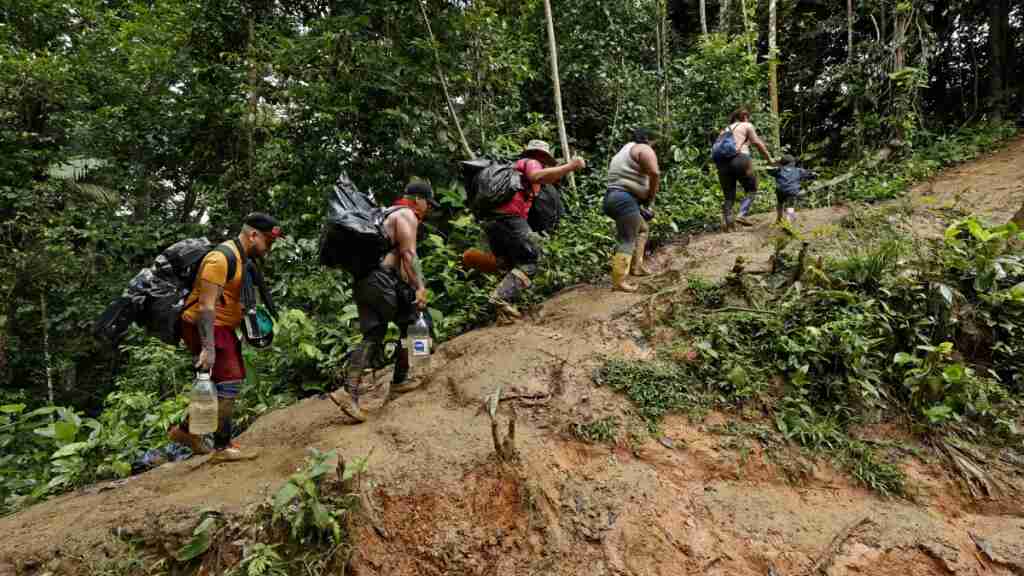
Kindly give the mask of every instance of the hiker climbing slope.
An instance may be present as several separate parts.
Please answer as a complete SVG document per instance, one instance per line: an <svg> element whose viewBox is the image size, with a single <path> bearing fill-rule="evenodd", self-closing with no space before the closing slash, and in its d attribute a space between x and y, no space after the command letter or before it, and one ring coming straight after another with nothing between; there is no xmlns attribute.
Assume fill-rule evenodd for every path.
<svg viewBox="0 0 1024 576"><path fill-rule="evenodd" d="M803 194L801 188L801 181L817 179L817 174L811 171L796 166L796 160L792 155L784 154L781 159L778 167L769 169L768 173L775 178L777 203L776 208L777 216L776 223L781 223L784 216L791 223L796 220L794 205Z"/></svg>
<svg viewBox="0 0 1024 576"><path fill-rule="evenodd" d="M608 187L603 203L603 212L615 221L616 226L617 246L611 261L613 288L620 291L633 292L637 287L625 281L628 275L641 276L650 275L644 265L644 253L648 237L647 217L653 217L652 206L660 186L660 173L657 156L652 146L653 139L649 130L638 128L634 132L632 141L623 146L611 160L607 175Z"/></svg>
<svg viewBox="0 0 1024 576"><path fill-rule="evenodd" d="M427 304L426 284L417 252L417 235L419 224L436 204L430 184L422 181L414 181L406 186L402 197L396 201L393 207L386 210L382 223L382 231L390 241L391 248L378 263L367 272L354 278L353 295L359 313L359 326L364 339L352 353L346 376L346 390L335 391L332 396L344 412L359 422L367 420L364 407L371 402L382 405L391 392L406 392L416 387L423 381L419 378L407 379L410 365L409 350L403 345L409 326L416 321L419 311L425 309ZM389 321L398 324L401 337L391 382L376 382L373 369L383 350L383 344Z"/></svg>
<svg viewBox="0 0 1024 576"><path fill-rule="evenodd" d="M770 164L775 163L764 142L760 139L754 126L750 121L750 111L745 108L739 108L730 116L730 124L721 132L712 149L712 158L716 165L723 194L723 230L727 232L732 231L734 226L732 211L736 196L736 187L739 182L747 194L741 204L739 214L736 221L745 225L751 225L746 217L756 197L758 184L750 151L750 145L754 145Z"/></svg>
<svg viewBox="0 0 1024 576"><path fill-rule="evenodd" d="M544 184L555 184L568 174L586 167L585 161L579 158L557 166L548 144L540 140L530 140L514 165L514 169L521 174L522 186L509 200L484 217L483 227L493 254L509 269L492 294L491 299L496 306L499 323L511 322L521 316L514 304L518 299L521 292L531 284L530 278L536 273L541 251L533 237L528 218L534 200Z"/></svg>
<svg viewBox="0 0 1024 576"><path fill-rule="evenodd" d="M232 441L232 420L234 404L246 376L240 341L235 331L243 322L243 293L248 259L258 258L269 252L275 240L283 235L277 221L266 213L252 213L245 218L239 235L205 256L181 318L181 336L195 357L196 369L209 373L216 388L218 399L218 426L214 436L214 454L211 461L250 459L254 455L244 451ZM188 446L195 452L205 452L205 447L199 437L188 432L187 418L181 425L170 428L169 435L171 440ZM232 258L237 264L231 265Z"/></svg>

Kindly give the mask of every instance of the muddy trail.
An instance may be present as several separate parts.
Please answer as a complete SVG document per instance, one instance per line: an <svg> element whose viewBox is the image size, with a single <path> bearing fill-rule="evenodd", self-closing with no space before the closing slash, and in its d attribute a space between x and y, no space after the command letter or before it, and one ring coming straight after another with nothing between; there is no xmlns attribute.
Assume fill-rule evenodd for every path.
<svg viewBox="0 0 1024 576"><path fill-rule="evenodd" d="M261 453L257 460L209 466L202 457L163 466L127 480L106 483L50 500L0 520L0 574L82 573L91 556L117 553L119 539L129 537L175 550L189 536L202 509L238 514L271 495L304 463L308 448L334 450L347 459L371 454L365 483L374 519L357 523L353 572L362 575L500 574L612 575L695 574L745 575L846 574L896 575L955 574L1024 574L1024 479L983 500L972 499L939 459L922 455L902 459L911 497L885 499L865 489L821 459L810 459L797 451L773 455L755 441L739 451L718 430L738 416L713 412L698 423L681 414L665 418L661 435L613 445L580 443L570 432L574 424L628 414L629 402L592 382L592 373L606 355L646 358L653 354L637 322L643 304L662 285L693 275L711 280L723 278L742 254L751 268L766 267L772 248L774 214L762 214L751 227L732 234L709 233L664 247L651 260L656 273L639 294L612 293L608 285L584 285L563 291L532 310L523 324L479 329L438 346L430 381L425 387L393 399L364 424L354 425L327 399L310 398L260 418L239 440ZM908 197L914 232L926 238L942 232L954 204L998 222L1006 221L1024 201L1024 138L1015 139L998 151L948 171L914 189ZM498 414L503 426L515 404L517 464L502 464L496 457L483 400L500 385L505 397ZM809 235L839 222L850 209L839 206L799 212L798 226ZM879 432L894 442L914 442L899 426Z"/></svg>

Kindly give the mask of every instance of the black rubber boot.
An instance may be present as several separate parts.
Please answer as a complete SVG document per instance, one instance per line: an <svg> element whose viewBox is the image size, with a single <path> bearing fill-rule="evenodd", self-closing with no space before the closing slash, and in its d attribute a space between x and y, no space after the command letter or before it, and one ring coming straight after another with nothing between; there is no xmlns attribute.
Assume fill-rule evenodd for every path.
<svg viewBox="0 0 1024 576"><path fill-rule="evenodd" d="M392 381L393 386L404 383L408 376L410 367L409 350L404 347L397 349Z"/></svg>

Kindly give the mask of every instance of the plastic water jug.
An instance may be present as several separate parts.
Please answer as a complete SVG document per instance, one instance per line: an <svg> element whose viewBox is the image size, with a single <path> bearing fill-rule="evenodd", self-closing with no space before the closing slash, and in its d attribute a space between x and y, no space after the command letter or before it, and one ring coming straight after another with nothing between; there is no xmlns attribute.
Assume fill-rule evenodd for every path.
<svg viewBox="0 0 1024 576"><path fill-rule="evenodd" d="M189 415L189 433L197 435L201 435L215 432L218 426L218 402L216 392L209 373L199 372L195 380L190 394Z"/></svg>
<svg viewBox="0 0 1024 576"><path fill-rule="evenodd" d="M419 376L429 370L430 366L432 347L432 340L430 334L430 330L425 317L424 312L420 312L416 322L409 326L407 334L407 345L410 355L410 375L415 376Z"/></svg>

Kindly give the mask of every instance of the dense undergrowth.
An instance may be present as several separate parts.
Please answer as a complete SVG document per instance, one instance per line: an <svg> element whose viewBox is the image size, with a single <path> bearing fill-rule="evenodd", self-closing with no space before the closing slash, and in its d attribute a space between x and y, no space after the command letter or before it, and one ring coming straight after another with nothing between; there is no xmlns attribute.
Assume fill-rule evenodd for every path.
<svg viewBox="0 0 1024 576"><path fill-rule="evenodd" d="M51 495L106 478L127 476L141 452L166 445L166 426L182 416L189 374L188 359L182 351L134 336L122 353L126 358L118 374L116 390L102 400L102 410L90 412L66 407L41 407L27 397L7 393L0 401L0 511L7 512ZM359 339L355 306L350 301L346 278L316 266L316 239L302 237L280 240L266 264L274 292L283 309L271 351L244 350L249 375L237 408L240 429L268 410L287 405L296 398L332 387L331 376L343 363L352 344ZM804 406L818 407L817 394L831 400L852 378L862 384L863 402L876 408L903 398L875 382L883 376L926 379L937 369L953 365L943 348L929 353L910 347L905 350L914 355L886 368L881 377L863 366L881 350L864 342L835 342L834 346L866 347L839 376L818 371L827 358L810 353L807 333L785 343L795 349L734 370L741 363L733 357L729 369L737 383L722 392L724 398L743 399L762 392L756 385L783 357L801 363L778 368L791 377L807 381L800 394L784 397L793 418L779 421L794 438L802 434L801 418L822 429L806 438L807 445L826 443L834 434L823 422L845 423L849 415L840 411L799 415ZM491 311L486 298L496 279L464 271L459 264L461 252L479 241L480 229L462 207L463 195L459 187L436 187L447 216L430 223L421 241L421 252L432 295L431 306L442 340L489 321ZM565 190L569 214L555 234L543 240L544 260L529 298L537 300L566 286L603 276L613 239L613 225L600 211L604 179L600 168L581 176L577 193ZM930 137L926 146L809 199L811 205L848 200L879 200L898 196L909 183L930 176L941 167L973 157L1013 134L1011 125L993 124L973 127L952 135ZM662 243L681 233L714 226L718 219L719 194L713 168L687 156L698 152L666 147L676 162L668 162L652 231L652 244ZM859 308L826 291L814 296L820 308L856 311L855 317L833 318L848 334L875 327L871 323L881 312L873 308ZM723 324L732 325L738 339L745 333L775 330L780 319L771 314L731 315L727 324L717 312L714 325L688 327L695 333ZM911 392L917 408L944 422L963 414L960 404L935 403L932 393ZM985 383L986 399L1008 387L983 370L965 366L959 377L952 367L948 378ZM670 374L651 373L669 381L691 375L692 368L650 366L641 370L671 370ZM767 209L775 197L766 178L757 206ZM957 392L957 402L987 410L978 398ZM662 410L677 407L683 399L668 399L643 410ZM950 280L951 290L964 295L961 285ZM750 342L754 352L762 349L757 342ZM987 418L998 418L997 412L985 412ZM832 167L837 174L848 167Z"/></svg>
<svg viewBox="0 0 1024 576"><path fill-rule="evenodd" d="M670 333L655 363L610 359L597 374L598 381L626 394L635 404L637 415L654 431L668 412L698 413L711 408L738 409L741 414L769 422L777 435L812 451L832 454L865 485L884 493L901 493L904 487L900 471L859 432L878 424L898 424L910 434L941 447L965 443L1020 450L1024 429L1024 386L1021 351L1024 346L1024 261L1019 248L1024 237L1015 225L989 226L970 215L949 226L943 239L925 242L905 232L906 206L855 207L836 233L795 242L791 234L779 233L774 274L734 273L715 286L694 278L650 329Z"/></svg>

